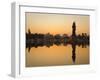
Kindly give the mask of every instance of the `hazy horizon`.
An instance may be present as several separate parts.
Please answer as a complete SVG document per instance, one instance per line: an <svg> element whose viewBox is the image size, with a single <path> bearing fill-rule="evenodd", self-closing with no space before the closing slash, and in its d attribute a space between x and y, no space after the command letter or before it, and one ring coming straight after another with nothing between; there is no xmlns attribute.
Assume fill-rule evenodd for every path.
<svg viewBox="0 0 100 80"><path fill-rule="evenodd" d="M87 33L89 36L89 16L87 15L77 15L61 14L56 14L40 13L33 13L27 12L29 13L25 13L26 19L25 18L26 22L26 31L27 33L29 28L31 32L34 33L42 33L44 34L49 33L54 35L57 34L66 34L71 35L72 33L72 25L75 20L76 26L76 34Z"/></svg>

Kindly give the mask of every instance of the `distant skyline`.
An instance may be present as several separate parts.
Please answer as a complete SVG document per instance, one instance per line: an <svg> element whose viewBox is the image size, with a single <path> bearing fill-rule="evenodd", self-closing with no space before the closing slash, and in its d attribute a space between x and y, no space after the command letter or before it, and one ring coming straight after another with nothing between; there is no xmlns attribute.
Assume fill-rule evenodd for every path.
<svg viewBox="0 0 100 80"><path fill-rule="evenodd" d="M87 15L77 15L61 14L56 14L40 13L33 13L27 12L29 13L25 13L26 19L25 18L26 22L26 31L27 33L29 28L31 32L34 33L42 33L44 34L49 33L54 35L57 34L66 34L71 35L72 33L72 25L74 21L76 24L76 34L86 33L89 34L89 22L90 24L89 16Z"/></svg>

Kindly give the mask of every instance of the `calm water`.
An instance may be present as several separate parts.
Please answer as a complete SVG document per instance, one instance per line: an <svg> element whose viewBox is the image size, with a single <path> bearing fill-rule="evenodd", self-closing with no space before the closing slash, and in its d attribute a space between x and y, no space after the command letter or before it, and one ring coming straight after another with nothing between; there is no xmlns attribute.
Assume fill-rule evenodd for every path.
<svg viewBox="0 0 100 80"><path fill-rule="evenodd" d="M29 52L28 48L26 48L26 67L30 67L41 66L49 66L64 65L68 65L83 64L89 64L89 46L88 46L84 48L83 49L81 45L80 47L76 45L68 45L66 46L62 45L56 46L58 45L54 45L49 47L44 46L35 48L36 47L32 47Z"/></svg>

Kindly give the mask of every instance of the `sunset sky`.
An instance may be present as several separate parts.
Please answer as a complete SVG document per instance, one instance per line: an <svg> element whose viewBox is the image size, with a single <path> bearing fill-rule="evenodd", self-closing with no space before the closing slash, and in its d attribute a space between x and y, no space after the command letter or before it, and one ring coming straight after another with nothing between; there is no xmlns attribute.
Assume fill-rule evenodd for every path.
<svg viewBox="0 0 100 80"><path fill-rule="evenodd" d="M29 13L25 13L26 18L25 16L26 25L25 23L26 27L26 32L27 32L29 28L31 32L34 33L40 33L47 34L45 33L55 34L53 35L58 34L66 34L71 35L72 33L72 25L75 20L76 26L76 34L86 33L89 34L89 16L87 15L77 15L61 14L55 14L39 13L31 13L27 12Z"/></svg>

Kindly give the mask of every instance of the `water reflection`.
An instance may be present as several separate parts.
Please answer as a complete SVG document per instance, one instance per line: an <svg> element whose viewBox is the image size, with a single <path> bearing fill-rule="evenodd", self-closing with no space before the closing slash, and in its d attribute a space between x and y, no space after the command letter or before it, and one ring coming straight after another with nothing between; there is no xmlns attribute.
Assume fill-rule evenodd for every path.
<svg viewBox="0 0 100 80"><path fill-rule="evenodd" d="M76 55L76 44L72 44L72 57L73 63L75 63Z"/></svg>
<svg viewBox="0 0 100 80"><path fill-rule="evenodd" d="M54 45L58 46L62 45L67 47L67 45L71 45L72 49L72 58L73 64L75 64L76 56L77 55L76 50L76 46L78 46L82 48L87 48L85 47L89 46L89 44L83 43L78 44L74 42L70 43L66 43L56 42L52 43L54 42L47 42L41 43L39 44L35 42L34 44L27 44L26 48L28 49L28 52L30 52L31 48L35 47L34 48L42 47L46 46L48 48L52 47Z"/></svg>

